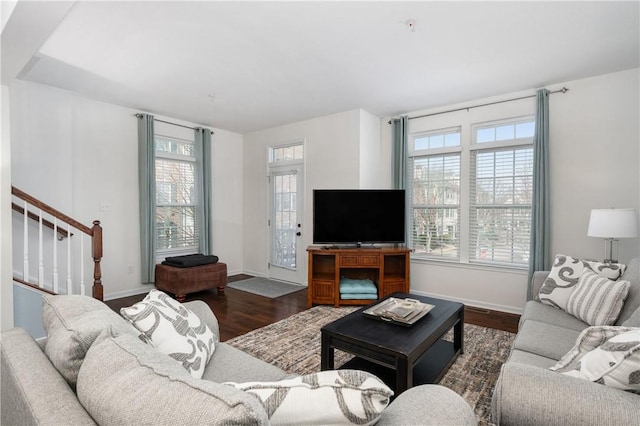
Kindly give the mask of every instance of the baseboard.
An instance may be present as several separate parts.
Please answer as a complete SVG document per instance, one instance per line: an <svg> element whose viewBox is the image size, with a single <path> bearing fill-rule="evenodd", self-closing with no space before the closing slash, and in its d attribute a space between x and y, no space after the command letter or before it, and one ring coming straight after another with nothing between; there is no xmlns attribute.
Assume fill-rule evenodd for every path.
<svg viewBox="0 0 640 426"><path fill-rule="evenodd" d="M524 309L515 307L497 304L493 304L475 300L455 297L440 294L411 290L411 293L423 296L438 298L457 302L462 303L467 306L492 310L521 315Z"/></svg>
<svg viewBox="0 0 640 426"><path fill-rule="evenodd" d="M105 301L122 298L147 293L151 290L155 288L152 284L146 284L145 287L127 290L106 294L103 296L103 300Z"/></svg>

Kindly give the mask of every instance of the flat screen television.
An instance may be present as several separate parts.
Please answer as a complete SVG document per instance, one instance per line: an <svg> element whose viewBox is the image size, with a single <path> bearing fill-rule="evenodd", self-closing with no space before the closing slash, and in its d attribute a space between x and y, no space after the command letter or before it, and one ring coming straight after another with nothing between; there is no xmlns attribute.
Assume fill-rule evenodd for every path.
<svg viewBox="0 0 640 426"><path fill-rule="evenodd" d="M363 243L405 243L405 190L343 189L315 189L313 193L313 244L353 244L358 246Z"/></svg>

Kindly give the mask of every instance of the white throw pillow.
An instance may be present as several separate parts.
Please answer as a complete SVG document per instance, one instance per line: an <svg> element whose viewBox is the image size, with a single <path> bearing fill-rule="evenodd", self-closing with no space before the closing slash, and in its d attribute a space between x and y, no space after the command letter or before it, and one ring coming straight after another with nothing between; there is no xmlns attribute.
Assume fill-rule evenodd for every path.
<svg viewBox="0 0 640 426"><path fill-rule="evenodd" d="M585 268L575 288L568 301L566 311L570 314L592 326L603 325L612 325L618 317L622 309L629 290L630 284L628 281L611 281L606 278L600 276L588 268Z"/></svg>
<svg viewBox="0 0 640 426"><path fill-rule="evenodd" d="M583 349L576 352L572 349L569 353L571 360L567 365L556 370L568 375L619 389L636 392L640 391L640 328L608 327L604 329L589 331L590 338L583 338ZM585 350L590 347L596 342L602 342L592 349ZM566 362L565 357L557 365ZM577 357L576 353L581 353Z"/></svg>
<svg viewBox="0 0 640 426"><path fill-rule="evenodd" d="M394 392L373 374L357 370L330 370L307 375L291 379L273 382L224 383L252 394L263 404L272 425L327 425L352 424L367 425L375 423L389 403Z"/></svg>
<svg viewBox="0 0 640 426"><path fill-rule="evenodd" d="M146 340L161 352L170 356L182 364L194 378L200 379L204 372L205 368L215 349L215 336L211 330L197 315L163 292L153 289L142 301L128 308L123 308L119 311L123 317L131 322L142 334Z"/></svg>
<svg viewBox="0 0 640 426"><path fill-rule="evenodd" d="M589 268L600 276L613 280L617 280L624 272L626 268L625 264L611 263L605 263L594 261L583 260L560 254L557 254L554 260L552 268L548 276L543 283L538 294L538 298L542 303L547 304L566 311L567 303L585 268Z"/></svg>

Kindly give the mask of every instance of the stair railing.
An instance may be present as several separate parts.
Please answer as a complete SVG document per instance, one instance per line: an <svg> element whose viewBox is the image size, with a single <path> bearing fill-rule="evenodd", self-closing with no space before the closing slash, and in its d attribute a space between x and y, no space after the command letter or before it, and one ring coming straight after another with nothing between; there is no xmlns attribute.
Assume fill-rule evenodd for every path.
<svg viewBox="0 0 640 426"><path fill-rule="evenodd" d="M86 295L84 263L84 235L90 236L91 254L93 261L93 282L91 294L96 299L103 300L103 291L101 267L101 260L103 256L102 229L98 220L93 221L93 226L89 227L60 212L54 208L17 188L12 185L12 193L16 201L12 202L12 209L24 217L22 242L23 248L23 277L14 277L15 281L32 288L51 294L74 294L74 271L72 267L72 253L79 250L79 272L76 276L79 282L79 294ZM30 278L29 221L37 221L38 244L38 270L36 283ZM45 276L44 234L45 228L52 229L51 259L48 263L51 267L49 283ZM59 253L57 242L61 242L66 239L66 268L60 268L60 258L65 256L65 253ZM66 278L64 287L60 285L60 269L66 269ZM14 234L14 247L17 240ZM72 239L77 240L74 247Z"/></svg>

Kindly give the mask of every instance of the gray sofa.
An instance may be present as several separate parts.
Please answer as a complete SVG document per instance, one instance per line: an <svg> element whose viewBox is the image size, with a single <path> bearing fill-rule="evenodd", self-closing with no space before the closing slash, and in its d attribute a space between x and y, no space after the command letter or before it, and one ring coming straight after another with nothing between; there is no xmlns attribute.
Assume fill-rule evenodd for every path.
<svg viewBox="0 0 640 426"><path fill-rule="evenodd" d="M578 336L589 325L559 309L533 300L527 303L519 323L519 330L513 345L508 361L503 365L500 376L496 384L492 401L492 420L499 425L640 425L640 395L616 389L549 370L555 364L573 347ZM632 283L621 314L614 325L640 327L640 276L637 258L630 262L622 278ZM532 294L537 295L549 272L535 272L532 281Z"/></svg>
<svg viewBox="0 0 640 426"><path fill-rule="evenodd" d="M256 398L223 382L274 381L290 377L284 371L219 341L201 379L194 379L179 363L139 340L136 329L101 302L105 309L86 310L74 319L63 319L59 327L65 339L71 339L86 352L82 356L69 352L69 361L78 367L76 386L68 384L68 371L62 372L57 367L62 350L51 347L60 345L60 337L49 336L48 342L37 342L22 329L16 328L2 333L0 342L1 356L1 425L36 425L151 424L155 425L244 424L269 424L266 411ZM383 412L378 425L405 425L477 424L472 408L461 397L445 387L434 385L423 385L411 389L396 398ZM217 319L206 304L199 300L184 304L194 312L219 336ZM43 321L51 321L44 314Z"/></svg>

